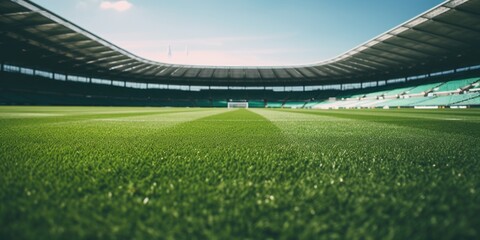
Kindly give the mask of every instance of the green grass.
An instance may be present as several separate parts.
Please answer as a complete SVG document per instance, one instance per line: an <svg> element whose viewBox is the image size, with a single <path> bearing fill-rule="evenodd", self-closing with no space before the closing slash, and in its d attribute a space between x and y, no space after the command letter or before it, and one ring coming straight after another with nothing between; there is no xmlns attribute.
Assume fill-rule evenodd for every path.
<svg viewBox="0 0 480 240"><path fill-rule="evenodd" d="M480 231L480 111L475 109L459 110L343 110L336 111L255 109L249 110L158 108L16 107L0 107L0 239L270 239L479 239Z"/></svg>

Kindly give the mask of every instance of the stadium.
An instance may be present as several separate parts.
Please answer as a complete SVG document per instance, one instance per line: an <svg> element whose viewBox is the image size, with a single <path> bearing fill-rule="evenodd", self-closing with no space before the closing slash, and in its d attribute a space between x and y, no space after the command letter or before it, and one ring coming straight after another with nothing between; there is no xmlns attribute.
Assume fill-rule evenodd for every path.
<svg viewBox="0 0 480 240"><path fill-rule="evenodd" d="M480 157L480 0L448 0L337 56L314 64L271 66L224 66L176 64L150 60L137 55L29 0L0 0L0 190L0 239L11 239L269 239L478 239L480 222Z"/></svg>

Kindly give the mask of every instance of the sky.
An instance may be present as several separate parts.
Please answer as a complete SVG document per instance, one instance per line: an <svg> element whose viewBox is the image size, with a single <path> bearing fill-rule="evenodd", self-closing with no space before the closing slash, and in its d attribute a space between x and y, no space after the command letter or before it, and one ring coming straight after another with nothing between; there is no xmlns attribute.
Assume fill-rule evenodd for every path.
<svg viewBox="0 0 480 240"><path fill-rule="evenodd" d="M32 0L36 3L104 39L138 56L151 60L169 63L197 65L242 66L269 66L311 64L335 57L373 38L443 2L442 0L291 0L62 0Z"/></svg>

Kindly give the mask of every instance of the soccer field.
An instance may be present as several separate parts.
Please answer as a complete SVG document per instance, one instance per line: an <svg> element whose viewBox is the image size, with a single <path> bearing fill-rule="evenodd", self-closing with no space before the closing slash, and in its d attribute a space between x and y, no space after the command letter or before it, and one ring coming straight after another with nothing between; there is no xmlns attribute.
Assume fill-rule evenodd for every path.
<svg viewBox="0 0 480 240"><path fill-rule="evenodd" d="M480 109L444 110L345 110L327 111L305 110L149 108L78 107L0 107L0 239L207 239L290 239L294 238L313 239L455 239L480 238Z"/></svg>

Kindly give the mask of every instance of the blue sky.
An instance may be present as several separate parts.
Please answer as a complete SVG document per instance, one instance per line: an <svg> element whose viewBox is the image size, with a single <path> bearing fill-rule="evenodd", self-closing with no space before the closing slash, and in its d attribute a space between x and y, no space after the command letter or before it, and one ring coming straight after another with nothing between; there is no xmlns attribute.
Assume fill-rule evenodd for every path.
<svg viewBox="0 0 480 240"><path fill-rule="evenodd" d="M334 57L358 45L443 2L439 0L341 0L334 1L318 0L131 0L64 0L32 0L36 3L71 21L101 37L139 56L149 59L163 62L200 65L260 66L301 64L314 63ZM169 45L172 55L168 54Z"/></svg>

